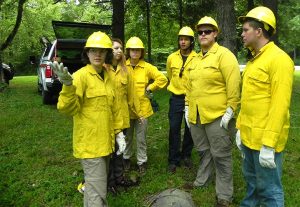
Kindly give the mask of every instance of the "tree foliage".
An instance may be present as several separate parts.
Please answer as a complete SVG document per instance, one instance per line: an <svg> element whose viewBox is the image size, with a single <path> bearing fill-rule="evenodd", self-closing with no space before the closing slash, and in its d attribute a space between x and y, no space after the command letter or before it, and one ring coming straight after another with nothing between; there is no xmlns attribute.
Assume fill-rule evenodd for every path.
<svg viewBox="0 0 300 207"><path fill-rule="evenodd" d="M42 46L39 39L44 36L51 40L55 39L51 23L52 20L84 22L103 24L112 24L112 19L113 5L111 1L99 0L80 0L80 4L76 5L73 0L68 3L64 0L27 0L24 6L23 17L18 31L14 39L2 53L4 62L10 62L17 67L17 72L29 70L32 74L36 70L29 65L28 57L32 55L39 56L42 51ZM167 55L176 50L178 46L177 37L181 21L183 26L189 26L194 29L195 24L204 16L211 16L219 20L217 12L221 13L223 5L219 5L221 1L209 0L154 0L150 1L151 11L150 17L152 50L153 56L153 63L156 64L165 62ZM298 38L300 34L300 4L298 0L278 0L278 24L277 31L280 45L288 52L296 51L295 49L300 47L300 39ZM146 47L148 47L147 31L146 0L124 0L125 6L125 41L132 36L139 36L143 41ZM0 25L1 29L0 40L0 46L4 43L10 33L14 28L17 15L18 1L8 0L0 0ZM229 19L233 18L236 23L236 28L231 35L233 37L231 41L237 40L237 51L244 51L240 40L241 26L237 21L237 17L241 15L245 15L249 9L248 6L255 6L262 5L263 0L236 0L234 3L234 15ZM180 4L182 4L182 17L180 13ZM199 51L199 46L196 44L196 50ZM226 18L222 19L226 24ZM214 2L220 2L215 5Z"/></svg>

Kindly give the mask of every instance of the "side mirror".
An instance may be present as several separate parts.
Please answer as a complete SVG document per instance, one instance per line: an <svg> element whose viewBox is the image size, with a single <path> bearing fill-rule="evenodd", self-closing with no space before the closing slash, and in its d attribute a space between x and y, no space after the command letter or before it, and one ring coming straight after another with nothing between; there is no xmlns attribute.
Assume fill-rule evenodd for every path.
<svg viewBox="0 0 300 207"><path fill-rule="evenodd" d="M34 56L30 56L29 58L30 64L34 65L38 62L36 62L36 57Z"/></svg>

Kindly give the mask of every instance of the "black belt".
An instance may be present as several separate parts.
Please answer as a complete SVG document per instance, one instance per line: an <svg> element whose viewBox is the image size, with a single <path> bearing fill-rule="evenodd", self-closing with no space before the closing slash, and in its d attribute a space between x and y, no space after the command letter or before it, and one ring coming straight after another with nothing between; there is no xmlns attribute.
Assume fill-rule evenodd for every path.
<svg viewBox="0 0 300 207"><path fill-rule="evenodd" d="M185 97L185 95L183 94L178 95L173 93L172 92L172 96L178 98L184 99Z"/></svg>

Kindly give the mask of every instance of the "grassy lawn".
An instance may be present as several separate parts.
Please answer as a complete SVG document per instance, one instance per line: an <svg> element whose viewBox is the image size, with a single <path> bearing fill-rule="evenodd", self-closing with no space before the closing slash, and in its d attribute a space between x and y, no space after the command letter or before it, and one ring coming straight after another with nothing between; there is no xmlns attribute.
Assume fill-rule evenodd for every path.
<svg viewBox="0 0 300 207"><path fill-rule="evenodd" d="M11 83L10 87L0 94L0 180L0 206L6 207L13 206L51 206L55 207L62 206L69 207L82 206L83 196L77 192L77 185L82 180L83 174L79 160L75 159L72 155L72 119L57 112L55 105L51 106L43 105L40 96L37 92L36 85L37 79L33 76L14 77ZM168 116L167 118L169 93L164 90L154 94L160 106L160 111L150 118L148 134L148 171L141 181L140 185L123 191L118 197L113 197L109 194L108 198L110 207L141 207L145 203L145 199L149 196L169 188L180 187L185 183L194 180L199 162L197 154L193 149L193 161L196 167L192 171L180 168L174 176L166 173L168 150ZM300 133L300 73L296 72L295 78L291 109L291 127L289 139L284 156L284 162L283 183L285 191L286 207L292 207L299 206L300 196L300 145L299 141ZM238 150L235 146L233 151L234 167L234 186L235 190L233 206L237 206L245 193L245 186L241 172L240 157ZM213 185L204 190L191 190L192 196L197 206L213 207L215 200L215 191Z"/></svg>

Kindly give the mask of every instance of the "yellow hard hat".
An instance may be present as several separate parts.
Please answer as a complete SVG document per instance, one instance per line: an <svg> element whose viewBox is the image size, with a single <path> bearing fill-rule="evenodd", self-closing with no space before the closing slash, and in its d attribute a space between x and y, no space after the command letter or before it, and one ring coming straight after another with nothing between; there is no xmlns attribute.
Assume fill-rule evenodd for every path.
<svg viewBox="0 0 300 207"><path fill-rule="evenodd" d="M107 48L111 49L112 47L112 42L108 35L100 31L96 32L95 32L89 36L86 43L85 48Z"/></svg>
<svg viewBox="0 0 300 207"><path fill-rule="evenodd" d="M129 48L127 49L132 48L143 49L144 47L143 43L140 38L136 37L131 37L126 43L126 48Z"/></svg>
<svg viewBox="0 0 300 207"><path fill-rule="evenodd" d="M264 26L267 31L269 30L269 26L273 28L273 34L275 34L276 30L276 19L274 13L268 8L263 6L259 6L249 11L246 16L242 16L238 17L239 22L242 23L248 18L252 18L259 21L260 22L264 23Z"/></svg>
<svg viewBox="0 0 300 207"><path fill-rule="evenodd" d="M179 32L178 35L179 36L189 36L194 38L194 33L192 29L190 27L186 26L184 27L182 27Z"/></svg>
<svg viewBox="0 0 300 207"><path fill-rule="evenodd" d="M196 30L200 25L210 25L214 26L217 31L220 32L217 22L211 17L205 16L202 18L201 18L196 26Z"/></svg>

